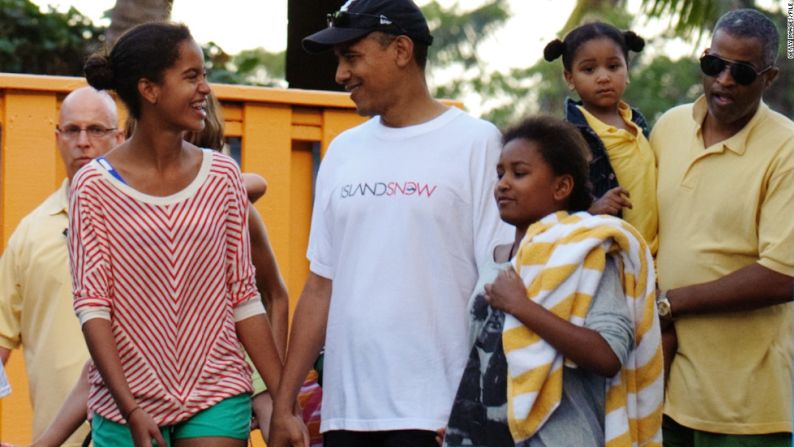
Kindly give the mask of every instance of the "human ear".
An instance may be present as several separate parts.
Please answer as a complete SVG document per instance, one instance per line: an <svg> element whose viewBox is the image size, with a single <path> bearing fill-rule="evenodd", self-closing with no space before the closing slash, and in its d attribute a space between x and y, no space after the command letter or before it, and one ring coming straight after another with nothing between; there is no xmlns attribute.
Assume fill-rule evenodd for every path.
<svg viewBox="0 0 794 447"><path fill-rule="evenodd" d="M575 89L572 78L572 73L568 70L564 70L563 72L563 76L566 83L570 91Z"/></svg>
<svg viewBox="0 0 794 447"><path fill-rule="evenodd" d="M562 202L568 199L572 192L574 186L574 182L572 176L568 174L563 175L559 176L555 179L556 182L553 193L553 197L556 202Z"/></svg>
<svg viewBox="0 0 794 447"><path fill-rule="evenodd" d="M773 66L772 68L767 71L764 75L764 89L768 89L777 78L779 74L780 70L777 66Z"/></svg>
<svg viewBox="0 0 794 447"><path fill-rule="evenodd" d="M152 105L156 105L159 101L160 89L158 85L150 80L145 78L140 78L137 85L138 92L143 99Z"/></svg>
<svg viewBox="0 0 794 447"><path fill-rule="evenodd" d="M124 132L121 130L116 130L115 133L114 140L116 141L116 145L120 144L124 141L125 137Z"/></svg>
<svg viewBox="0 0 794 447"><path fill-rule="evenodd" d="M413 53L414 43L408 36L402 35L396 37L392 44L396 52L396 62L399 67L404 67L410 64L414 60Z"/></svg>

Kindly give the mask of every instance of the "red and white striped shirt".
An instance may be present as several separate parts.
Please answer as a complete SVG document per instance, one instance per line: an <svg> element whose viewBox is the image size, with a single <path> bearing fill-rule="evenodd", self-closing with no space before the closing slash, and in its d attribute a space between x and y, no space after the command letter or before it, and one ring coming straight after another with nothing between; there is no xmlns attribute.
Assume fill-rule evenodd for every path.
<svg viewBox="0 0 794 447"><path fill-rule="evenodd" d="M115 178L95 160L78 172L72 182L70 201L69 247L73 278L74 308L82 323L92 318L109 318L127 382L140 407L152 416L158 425L170 425L184 420L226 398L251 391L250 370L246 363L236 334L235 321L264 311L255 284L247 225L247 200L238 168L230 157L205 150L199 173L187 188L171 196L157 197L140 193ZM116 422L125 422L99 372L93 366L88 374L91 387L88 404L91 411Z"/></svg>

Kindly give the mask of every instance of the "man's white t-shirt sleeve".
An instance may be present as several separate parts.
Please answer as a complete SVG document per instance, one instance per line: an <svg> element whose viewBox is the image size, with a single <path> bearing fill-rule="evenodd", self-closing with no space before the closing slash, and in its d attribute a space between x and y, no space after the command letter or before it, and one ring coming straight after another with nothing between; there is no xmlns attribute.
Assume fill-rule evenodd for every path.
<svg viewBox="0 0 794 447"><path fill-rule="evenodd" d="M496 168L501 152L501 137L499 132L494 126L493 131L484 142L485 150L477 152L481 157L473 159L470 171L472 178L472 200L473 208L472 219L473 237L476 254L475 258L478 272L483 273L483 263L492 258L493 251L496 245L508 243L514 239L514 228L501 220L494 198L494 189L497 179Z"/></svg>
<svg viewBox="0 0 794 447"><path fill-rule="evenodd" d="M307 257L310 262L310 271L327 279L333 279L334 272L332 238L332 219L330 219L330 196L332 192L330 186L331 182L327 179L328 173L335 171L327 166L335 161L329 156L332 152L333 142L319 168L315 186L315 198L313 207L309 240L307 251Z"/></svg>

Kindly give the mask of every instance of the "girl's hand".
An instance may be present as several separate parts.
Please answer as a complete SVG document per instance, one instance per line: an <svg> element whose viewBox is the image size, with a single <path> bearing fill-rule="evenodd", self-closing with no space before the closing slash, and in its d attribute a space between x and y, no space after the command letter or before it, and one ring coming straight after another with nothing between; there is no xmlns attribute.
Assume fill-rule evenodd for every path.
<svg viewBox="0 0 794 447"><path fill-rule="evenodd" d="M600 198L593 203L588 211L592 215L603 214L618 215L622 210L624 208L633 208L632 204L631 204L629 192L622 187L618 186L608 191Z"/></svg>
<svg viewBox="0 0 794 447"><path fill-rule="evenodd" d="M276 416L272 419L270 431L271 438L269 440L268 446L277 447L309 447L309 439L308 430L300 417L293 414L288 414L283 416Z"/></svg>
<svg viewBox="0 0 794 447"><path fill-rule="evenodd" d="M528 302L525 287L520 277L511 266L500 272L493 283L485 285L485 290L486 300L491 306L495 308L514 315L515 311Z"/></svg>
<svg viewBox="0 0 794 447"><path fill-rule="evenodd" d="M152 441L156 442L158 447L164 447L167 445L163 438L158 425L153 420L150 415L141 409L134 409L129 415L128 425L135 445L137 447L152 447Z"/></svg>
<svg viewBox="0 0 794 447"><path fill-rule="evenodd" d="M269 438L269 432L273 409L273 402L269 390L256 395L252 399L252 407L254 415L252 422L251 429L259 428L263 438L266 442Z"/></svg>

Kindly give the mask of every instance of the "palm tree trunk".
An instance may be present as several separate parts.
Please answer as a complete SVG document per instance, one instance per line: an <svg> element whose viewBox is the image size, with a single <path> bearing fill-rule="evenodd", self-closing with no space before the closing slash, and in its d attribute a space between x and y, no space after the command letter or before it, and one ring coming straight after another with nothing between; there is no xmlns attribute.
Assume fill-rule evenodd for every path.
<svg viewBox="0 0 794 447"><path fill-rule="evenodd" d="M128 29L138 24L147 22L168 20L170 17L173 0L116 0L115 6L111 11L111 23L106 35L108 49L112 46L116 39Z"/></svg>
<svg viewBox="0 0 794 447"><path fill-rule="evenodd" d="M587 17L599 17L603 16L605 12L620 7L624 7L625 0L577 0L577 1L566 23L561 31L561 35L564 35L583 22Z"/></svg>

